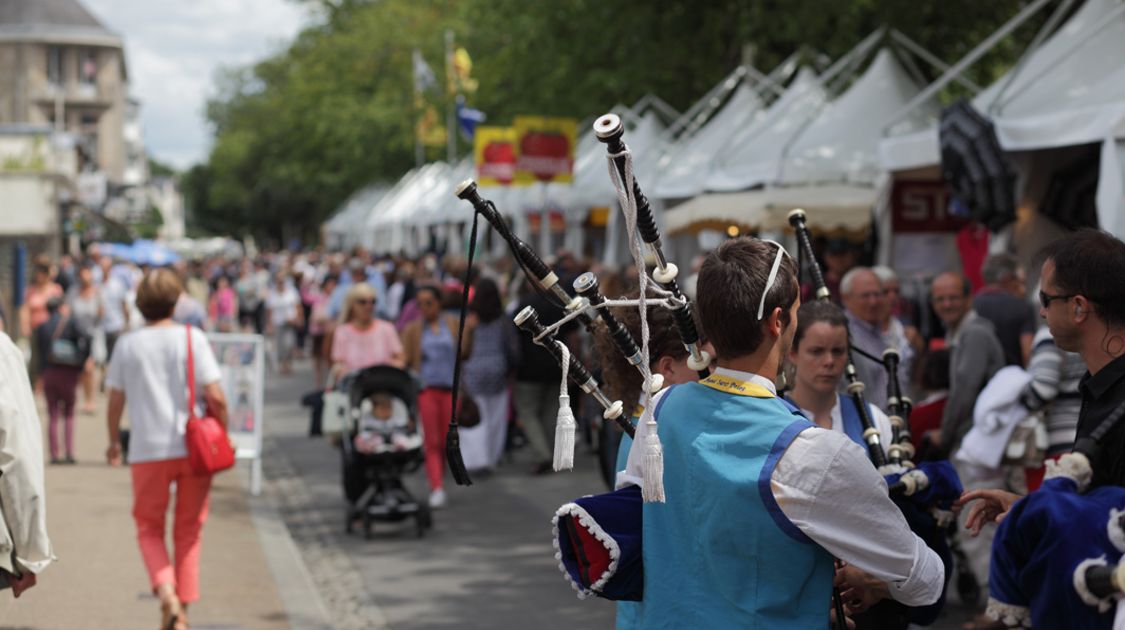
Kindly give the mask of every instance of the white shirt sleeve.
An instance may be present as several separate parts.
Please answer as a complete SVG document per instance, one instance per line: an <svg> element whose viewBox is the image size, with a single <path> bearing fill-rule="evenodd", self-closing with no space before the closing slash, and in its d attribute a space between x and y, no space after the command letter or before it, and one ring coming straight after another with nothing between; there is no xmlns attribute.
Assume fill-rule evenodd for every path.
<svg viewBox="0 0 1125 630"><path fill-rule="evenodd" d="M637 424L633 441L628 457L626 469L618 472L615 486L616 490L629 485L641 486L643 481L643 471L642 467L644 454L643 448L645 443L645 439L650 430L646 422L641 419ZM667 392L671 390L671 387L666 387L653 396L650 406L654 414L659 405L659 402Z"/></svg>
<svg viewBox="0 0 1125 630"><path fill-rule="evenodd" d="M0 333L0 549L11 547L11 553L0 556L0 568L13 572L39 574L55 559L46 526L45 488L43 462L42 430L22 354L6 334Z"/></svg>
<svg viewBox="0 0 1125 630"><path fill-rule="evenodd" d="M798 434L777 463L771 477L771 489L780 508L787 518L811 539L838 558L886 583L894 600L909 606L922 606L934 603L940 596L945 579L944 568L938 555L911 531L900 511L889 498L886 483L872 465L863 449L842 434L819 428L810 428Z"/></svg>

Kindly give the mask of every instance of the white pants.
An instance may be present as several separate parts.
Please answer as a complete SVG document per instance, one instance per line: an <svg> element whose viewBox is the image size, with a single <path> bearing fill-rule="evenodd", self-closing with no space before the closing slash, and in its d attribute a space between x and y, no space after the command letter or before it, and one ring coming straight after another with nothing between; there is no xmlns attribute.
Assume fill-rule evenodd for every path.
<svg viewBox="0 0 1125 630"><path fill-rule="evenodd" d="M495 467L503 453L507 430L508 418L508 392L505 390L497 394L483 395L474 395L473 398L479 409L481 421L477 426L469 428L460 428L459 433L462 456L467 469L472 470Z"/></svg>

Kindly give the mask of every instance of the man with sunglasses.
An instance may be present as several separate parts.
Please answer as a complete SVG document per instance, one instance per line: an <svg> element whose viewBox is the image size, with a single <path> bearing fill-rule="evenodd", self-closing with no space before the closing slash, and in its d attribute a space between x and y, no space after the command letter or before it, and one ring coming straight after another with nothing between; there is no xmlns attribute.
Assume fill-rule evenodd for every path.
<svg viewBox="0 0 1125 630"><path fill-rule="evenodd" d="M1125 294L1120 275L1125 269L1125 243L1104 232L1090 229L1083 230L1053 242L1041 251L1040 314L1046 321L1056 345L1063 350L1079 353L1089 369L1078 385L1082 397L1076 439L1086 438L1103 419L1125 400ZM1125 424L1120 424L1105 436L1092 462L1093 476L1090 488L1106 485L1125 486ZM968 511L965 526L977 533L986 522L1000 522L1020 496L1000 490L971 490L963 495L958 504L964 505L979 499Z"/></svg>

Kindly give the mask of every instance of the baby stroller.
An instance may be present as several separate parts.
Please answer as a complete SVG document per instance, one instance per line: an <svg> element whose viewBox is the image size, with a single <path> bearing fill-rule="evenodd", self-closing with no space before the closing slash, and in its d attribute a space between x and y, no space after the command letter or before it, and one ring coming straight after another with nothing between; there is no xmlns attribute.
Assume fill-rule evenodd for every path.
<svg viewBox="0 0 1125 630"><path fill-rule="evenodd" d="M417 470L423 462L421 424L417 422L415 386L410 375L401 369L388 366L376 366L354 372L342 378L336 387L348 395L350 420L341 435L343 489L348 505L346 513L346 532L351 533L357 520L361 518L365 537L371 539L373 522L378 521L396 522L411 518L415 519L415 532L420 538L432 525L432 515L428 502L417 500L403 484L403 475Z"/></svg>

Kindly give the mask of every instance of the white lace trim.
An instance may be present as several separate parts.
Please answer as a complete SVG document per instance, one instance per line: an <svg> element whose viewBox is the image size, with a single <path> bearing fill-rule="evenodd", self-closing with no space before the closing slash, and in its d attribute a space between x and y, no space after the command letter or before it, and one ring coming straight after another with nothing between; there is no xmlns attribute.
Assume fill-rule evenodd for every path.
<svg viewBox="0 0 1125 630"><path fill-rule="evenodd" d="M606 532L602 528L585 509L572 502L563 505L558 509L552 520L553 545L555 549L555 557L565 578L577 592L579 599L584 599L592 594L600 593L609 579L615 575L621 555L619 546L616 540ZM558 519L564 516L569 516L577 518L580 525L586 528L607 550L610 556L610 562L608 567L596 581L587 589L573 579L563 563L559 538Z"/></svg>
<svg viewBox="0 0 1125 630"><path fill-rule="evenodd" d="M1092 478L1092 469L1089 461L1084 454L1076 452L1072 452L1064 455L1057 460L1047 460L1044 480L1060 477L1067 477L1076 482L1078 493L1084 493L1089 486Z"/></svg>
<svg viewBox="0 0 1125 630"><path fill-rule="evenodd" d="M1030 610L1028 607L1009 604L1002 602L990 597L987 605L986 614L991 620L999 621L1009 627L1020 627L1031 628L1031 621Z"/></svg>

